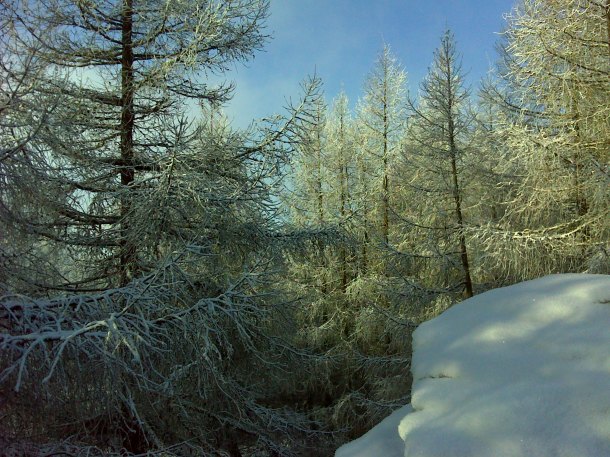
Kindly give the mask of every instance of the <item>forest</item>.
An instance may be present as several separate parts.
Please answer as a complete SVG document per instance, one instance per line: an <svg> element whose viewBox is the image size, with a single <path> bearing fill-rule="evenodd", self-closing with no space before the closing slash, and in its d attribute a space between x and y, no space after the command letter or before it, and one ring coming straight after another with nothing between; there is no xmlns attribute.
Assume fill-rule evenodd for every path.
<svg viewBox="0 0 610 457"><path fill-rule="evenodd" d="M0 0L0 455L39 456L135 455L228 457L329 456L410 399L411 334L418 325L474 294L553 273L610 273L610 0L520 0L507 17L494 71L474 89L466 85L459 46L449 28L441 37L417 94L407 93L406 72L386 44L378 53L355 105L343 93L326 95L321 77L303 75L300 97L283 111L238 130L224 117L222 107L240 87L207 81L264 49L270 0Z"/></svg>

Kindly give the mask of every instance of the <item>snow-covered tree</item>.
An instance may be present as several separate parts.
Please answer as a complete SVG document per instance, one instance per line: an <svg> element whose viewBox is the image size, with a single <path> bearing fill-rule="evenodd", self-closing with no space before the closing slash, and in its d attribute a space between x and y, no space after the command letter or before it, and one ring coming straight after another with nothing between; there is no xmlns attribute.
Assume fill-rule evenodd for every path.
<svg viewBox="0 0 610 457"><path fill-rule="evenodd" d="M404 233L407 238L418 233L422 235L413 242L403 242L406 257L411 249L414 258L428 258L434 265L436 278L425 278L436 282L436 287L450 290L461 289L468 298L473 295L470 261L466 239L464 197L466 184L464 159L471 145L472 116L469 111L469 91L465 88L460 59L451 31L446 31L434 55L434 60L427 76L421 84L418 103L410 102L412 113L407 137L408 144L404 151L404 184L407 191L404 203Z"/></svg>
<svg viewBox="0 0 610 457"><path fill-rule="evenodd" d="M468 209L467 231L469 238L469 250L473 261L472 272L481 290L502 286L508 279L508 271L498 261L499 253L482 241L485 237L486 227L499 224L507 211L507 196L513 192L516 185L515 174L507 173L506 164L511 158L511 150L503 133L506 119L504 111L486 97L479 97L476 107L476 116L472 138L472 146L464 158L468 179L465 197L465 205Z"/></svg>
<svg viewBox="0 0 610 457"><path fill-rule="evenodd" d="M374 203L376 221L372 221L376 234L383 244L388 244L390 232L390 199L392 184L391 171L398 158L406 124L407 111L406 84L406 73L397 62L388 45L385 45L364 85L364 94L359 103L358 112L358 123L362 136L362 161L366 163L366 171L363 169L363 179L370 179L364 197Z"/></svg>
<svg viewBox="0 0 610 457"><path fill-rule="evenodd" d="M511 153L503 163L502 174L513 182L512 191L506 194L504 215L498 223L491 223L485 231L479 231L487 250L505 270L512 281L558 271L607 271L609 227L607 221L610 213L609 198L608 150L610 143L610 94L608 87L610 50L608 33L609 15L608 3L603 1L549 0L523 0L509 16L498 80L485 87L484 95L502 109L498 131Z"/></svg>
<svg viewBox="0 0 610 457"><path fill-rule="evenodd" d="M165 455L241 456L244 450L292 455L308 441L312 425L306 416L277 403L277 391L294 376L287 369L300 366L286 354L301 358L283 337L292 327L278 329L288 324L282 317L287 309L271 302L261 282L261 268L254 263L228 286L215 295L201 293L207 285L196 282L206 279L193 273L193 264L205 264L209 257L193 246L193 250L168 259L163 267L120 288L87 294L77 294L51 299L37 299L16 295L6 295L0 298L0 384L3 388L3 417L0 440L3 450L40 455L52 452L87 453L119 456L126 452Z"/></svg>
<svg viewBox="0 0 610 457"><path fill-rule="evenodd" d="M367 164L361 149L357 125L350 112L347 97L341 93L324 116L318 116L314 108L306 123L307 141L297 149L300 153L288 192L293 215L292 222L311 235L297 250L288 250L286 256L289 275L285 291L300 301L297 319L299 331L295 336L296 345L325 355L314 362L307 375L294 380L284 395L293 395L330 429L340 430L336 437L340 440L358 436L377 418L381 417L404 398L404 383L394 387L394 380L408 371L406 360L408 333L389 317L387 308L383 313L376 310L377 302L387 302L376 270L369 275L362 263L368 254L379 260L381 241L366 247L362 222L368 215L372 223L377 202L371 194L363 191L368 185L372 192L373 179L370 173L363 174L362 169L373 171L373 163ZM324 119L324 129L319 131L318 119ZM333 449L333 442L318 444Z"/></svg>
<svg viewBox="0 0 610 457"><path fill-rule="evenodd" d="M326 114L327 108L322 94L320 91L319 97L313 101L311 106L307 107L306 114L301 115L295 156L293 160L293 174L294 178L291 191L288 200L289 205L293 206L291 219L298 224L314 224L321 227L328 222L328 211L326 199L328 192L328 188L326 172ZM322 82L318 77L314 77L302 84L305 85L309 84L319 87L321 91Z"/></svg>
<svg viewBox="0 0 610 457"><path fill-rule="evenodd" d="M0 281L0 290L14 286L19 282L17 278L27 276L34 282L44 281L44 272L58 273L50 266L49 260L53 257L53 250L48 243L38 243L37 249L32 249L31 240L22 226L15 224L6 216L10 207L24 207L24 212L37 213L37 205L29 200L27 194L11 191L17 177L11 171L16 168L20 171L19 177L20 183L33 183L37 177L27 172L21 160L16 160L24 151L31 141L41 135L48 119L57 106L57 96L41 97L33 97L37 79L49 67L38 59L37 49L32 49L21 55L3 53L0 57L0 189L5 197L0 206ZM0 19L0 46L7 50L11 39L10 21L3 15ZM33 270L32 265L45 266Z"/></svg>
<svg viewBox="0 0 610 457"><path fill-rule="evenodd" d="M261 29L269 7L265 1L197 2L74 2L55 0L47 2L2 1L3 23L11 33L4 35L7 53L3 55L2 108L0 122L15 126L2 130L1 223L12 231L2 233L2 256L34 251L0 288L0 383L7 394L1 433L18 446L38 446L42 452L161 453L240 456L244 450L289 455L308 441L311 423L293 407L277 401L276 393L295 357L301 357L285 337L295 330L287 307L267 281L278 233L277 200L273 194L284 164L284 156L295 144L302 107L311 103L311 91L290 114L241 132L231 129L219 114L219 106L230 94L229 86L211 87L203 79L209 73L222 73L229 63L246 59L265 42ZM195 117L198 102L215 113L200 122ZM26 65L29 54L36 57L36 72ZM14 294L27 291L32 298Z"/></svg>
<svg viewBox="0 0 610 457"><path fill-rule="evenodd" d="M27 226L33 235L65 245L70 254L74 272L42 286L76 289L125 285L135 276L151 269L166 238L176 236L165 221L170 217L167 205L159 207L160 200L172 195L172 182L188 150L191 156L203 153L196 150L197 128L185 118L196 102L223 103L230 95L231 85L212 86L203 79L205 75L222 73L230 63L247 59L266 41L261 26L268 9L267 1L206 2L136 2L132 0L87 2L60 0L45 2L2 0L3 15L10 21L7 54L19 56L36 49L38 59L48 65L46 71L38 74L31 96L43 100L60 93L53 115L48 117L40 134L17 154L13 154L11 176L28 175L29 179L13 179L13 191L39 208L38 214L24 214L21 206L8 204L10 196L2 195L7 210L4 214L12 223ZM184 219L184 215L173 213L175 221ZM31 186L30 178L36 179L37 185Z"/></svg>
<svg viewBox="0 0 610 457"><path fill-rule="evenodd" d="M329 173L329 184L331 191L329 195L329 209L331 220L334 224L341 226L349 238L354 239L356 235L354 228L354 216L356 209L354 198L355 189L356 155L356 147L353 121L349 106L349 101L345 93L341 92L335 99L327 124L327 142ZM343 292L347 292L347 287L357 270L357 266L354 249L354 242L341 244L339 255L340 257L339 263L341 288Z"/></svg>

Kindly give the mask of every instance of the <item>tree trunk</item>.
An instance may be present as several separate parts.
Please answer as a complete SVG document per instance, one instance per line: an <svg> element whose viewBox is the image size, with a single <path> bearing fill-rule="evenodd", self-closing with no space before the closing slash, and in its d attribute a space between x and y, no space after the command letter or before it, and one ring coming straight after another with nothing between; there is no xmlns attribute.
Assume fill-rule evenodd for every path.
<svg viewBox="0 0 610 457"><path fill-rule="evenodd" d="M453 122L450 120L450 138L451 158L453 185L453 194L455 206L455 212L459 234L461 261L463 270L464 278L465 296L468 298L473 296L473 289L470 271L469 263L464 232L463 216L461 206L461 198L458 181L456 157L456 149L453 134Z"/></svg>
<svg viewBox="0 0 610 457"><path fill-rule="evenodd" d="M387 76L384 80L384 92L383 115L383 180L382 187L383 209L383 241L386 246L389 241L389 187L388 164L388 140L389 131L387 107Z"/></svg>
<svg viewBox="0 0 610 457"><path fill-rule="evenodd" d="M605 4L606 12L606 17L607 29L608 41L609 59L610 57L610 0L606 0L606 6Z"/></svg>
<svg viewBox="0 0 610 457"><path fill-rule="evenodd" d="M318 225L323 226L325 222L324 213L323 175L322 174L323 167L322 162L322 139L320 130L322 127L322 117L320 112L320 108L318 106L316 116L315 141L314 147L316 158L316 193ZM325 251L325 242L319 239L318 243L318 247L320 258L320 266L325 274L327 269L327 264L324 249ZM320 290L323 294L327 294L327 283L325 275L323 274L320 286Z"/></svg>
<svg viewBox="0 0 610 457"><path fill-rule="evenodd" d="M580 126L581 122L577 100L575 95L573 95L572 109L574 113L574 130L576 138L575 144L573 148L573 164L574 168L573 179L573 183L575 195L575 205L576 215L579 219L584 217L588 212L588 204L586 194L582 189L583 185L581 176L582 168L581 146L582 142L581 131ZM582 244L581 253L581 262L584 262L587 255L587 249L590 238L589 226L584 226L580 231L579 229Z"/></svg>
<svg viewBox="0 0 610 457"><path fill-rule="evenodd" d="M324 200L323 189L322 166L322 161L321 140L319 130L316 134L316 161L317 171L316 184L318 223L320 226L324 224Z"/></svg>
<svg viewBox="0 0 610 457"><path fill-rule="evenodd" d="M344 149L345 139L343 117L341 117L340 122L340 173L339 177L340 181L340 208L341 224L345 223L347 216L347 203L348 181L348 175L347 162ZM347 254L345 244L343 241L341 248L341 291L346 294L348 281L347 272Z"/></svg>
<svg viewBox="0 0 610 457"><path fill-rule="evenodd" d="M452 172L453 194L455 208L455 212L459 238L460 250L460 254L463 271L463 279L466 299L473 296L473 289L469 263L464 232L463 216L461 206L461 197L458 178L457 163L457 155L456 136L453 112L453 102L454 92L452 89L452 69L449 63L451 59L447 59L447 63L448 67L446 72L447 80L446 79L448 93L447 94L448 109L447 114L449 151L451 162ZM445 55L449 55L448 49Z"/></svg>
<svg viewBox="0 0 610 457"><path fill-rule="evenodd" d="M131 228L129 220L131 208L129 189L135 178L133 163L134 155L133 141L134 131L134 72L133 68L134 60L132 37L133 29L133 0L124 0L122 15L122 42L121 71L121 87L122 91L121 104L120 137L120 152L122 165L120 171L122 189L120 204L121 220L120 235L120 285L123 286L129 282L133 276L136 265L136 248L134 242L130 238L129 233Z"/></svg>

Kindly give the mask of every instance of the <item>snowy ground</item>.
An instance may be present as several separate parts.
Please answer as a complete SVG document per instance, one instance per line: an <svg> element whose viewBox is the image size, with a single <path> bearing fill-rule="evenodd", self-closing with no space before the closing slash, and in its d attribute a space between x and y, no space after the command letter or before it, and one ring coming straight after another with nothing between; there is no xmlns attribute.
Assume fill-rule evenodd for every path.
<svg viewBox="0 0 610 457"><path fill-rule="evenodd" d="M610 275L554 275L485 293L456 305L437 318L420 326L414 334L413 379L412 404L397 411L359 439L340 448L335 457L606 457L610 456Z"/></svg>

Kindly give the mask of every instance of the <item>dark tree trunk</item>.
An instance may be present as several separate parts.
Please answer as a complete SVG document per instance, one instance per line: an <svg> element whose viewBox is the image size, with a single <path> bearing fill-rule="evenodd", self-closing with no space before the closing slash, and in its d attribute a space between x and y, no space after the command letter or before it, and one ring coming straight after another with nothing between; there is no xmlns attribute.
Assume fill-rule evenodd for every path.
<svg viewBox="0 0 610 457"><path fill-rule="evenodd" d="M120 169L121 185L121 197L120 202L121 222L120 251L119 255L120 269L120 285L123 286L129 282L133 276L136 265L136 246L129 233L131 228L129 219L132 205L129 190L135 178L135 173L133 165L134 153L133 139L134 135L134 58L132 37L133 31L133 0L124 0L122 16L122 30L121 83L122 94L121 99L120 142L120 152L122 165Z"/></svg>
<svg viewBox="0 0 610 457"><path fill-rule="evenodd" d="M605 8L606 10L607 33L608 39L608 44L609 56L610 58L610 0L606 0Z"/></svg>
<svg viewBox="0 0 610 457"><path fill-rule="evenodd" d="M465 237L463 229L464 229L463 218L461 206L461 197L458 182L455 144L451 136L451 146L452 150L451 155L452 174L453 182L453 194L455 206L456 221L459 233L460 250L460 254L464 277L465 296L468 298L473 296L473 289L471 277ZM450 122L450 126L454 123Z"/></svg>
<svg viewBox="0 0 610 457"><path fill-rule="evenodd" d="M344 123L343 117L341 114L340 123L340 143L341 147L340 154L340 209L341 223L345 222L347 218L348 171L347 161L344 149L345 140ZM342 243L341 250L341 291L346 294L348 281L347 266L347 250L344 243Z"/></svg>
<svg viewBox="0 0 610 457"><path fill-rule="evenodd" d="M383 179L382 188L383 210L383 230L382 232L384 245L387 245L389 241L389 182L388 159L389 124L387 109L387 76L384 80L384 92L383 115Z"/></svg>
<svg viewBox="0 0 610 457"><path fill-rule="evenodd" d="M460 248L460 255L463 272L463 278L465 297L469 298L473 296L473 289L468 256L464 231L463 215L461 205L461 194L459 186L457 164L456 128L454 123L453 110L454 94L452 76L452 69L449 58L447 58L447 69L446 74L447 78L446 82L448 91L447 96L447 115L448 127L447 131L448 135L449 151L451 162L452 173L453 195ZM449 49L446 49L446 56L450 55ZM444 46L448 46L447 42Z"/></svg>

